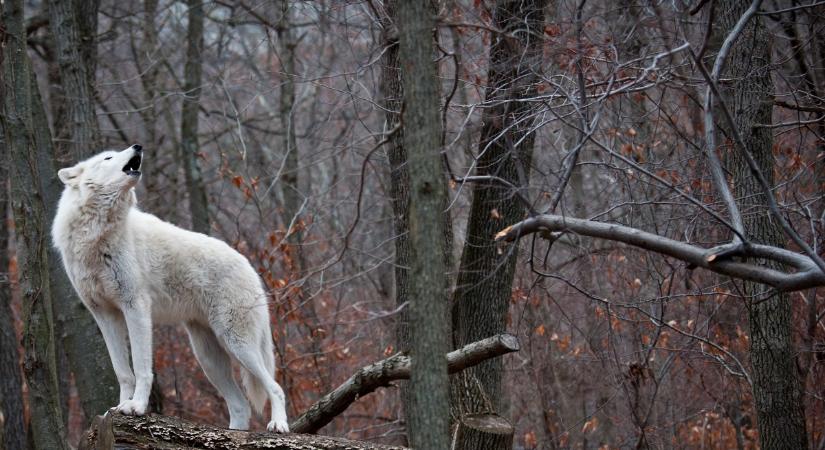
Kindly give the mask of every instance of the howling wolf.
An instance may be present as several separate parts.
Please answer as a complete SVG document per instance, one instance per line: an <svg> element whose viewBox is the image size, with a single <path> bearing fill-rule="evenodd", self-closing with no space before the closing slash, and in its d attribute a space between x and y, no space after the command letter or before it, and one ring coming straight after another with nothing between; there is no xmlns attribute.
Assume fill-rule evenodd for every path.
<svg viewBox="0 0 825 450"><path fill-rule="evenodd" d="M284 392L274 379L275 363L269 325L267 298L259 278L247 259L222 241L176 227L138 209L134 189L140 178L143 153L140 145L134 145L122 151L106 151L58 172L59 178L65 185L53 224L52 235L74 288L95 319L103 335L120 387L120 401L115 410L128 415L143 415L146 411L153 377L152 323L184 323L195 354L207 377L226 400L230 416L230 428L244 430L249 428L250 407L233 376L232 360L239 362L247 397L260 414L268 397L271 403L270 431L288 432ZM130 366L127 337L130 344L134 374Z"/></svg>

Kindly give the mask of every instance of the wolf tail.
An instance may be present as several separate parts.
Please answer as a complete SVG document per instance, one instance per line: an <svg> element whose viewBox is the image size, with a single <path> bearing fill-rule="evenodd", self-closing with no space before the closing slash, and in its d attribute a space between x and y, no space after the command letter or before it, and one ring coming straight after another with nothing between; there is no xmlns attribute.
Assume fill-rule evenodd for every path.
<svg viewBox="0 0 825 450"><path fill-rule="evenodd" d="M241 373L242 383L247 396L253 408L258 414L262 414L264 406L268 398L268 394L262 382L246 369L241 366ZM275 362L272 342L268 332L263 334L265 335L261 337L260 350L264 365L269 376L274 380L275 368Z"/></svg>

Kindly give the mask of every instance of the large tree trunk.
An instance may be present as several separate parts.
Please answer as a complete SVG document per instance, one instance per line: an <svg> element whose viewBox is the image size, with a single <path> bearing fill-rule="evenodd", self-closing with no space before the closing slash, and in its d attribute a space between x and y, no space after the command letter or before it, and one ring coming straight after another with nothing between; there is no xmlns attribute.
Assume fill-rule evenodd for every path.
<svg viewBox="0 0 825 450"><path fill-rule="evenodd" d="M771 123L772 117L774 87L771 77L771 54L770 35L758 15L747 26L730 56L723 78L737 81L724 87L722 92L747 148L737 148L732 145L723 149L727 167L732 175L733 190L743 213L743 222L748 236L753 242L783 247L785 239L780 228L767 211L767 202L757 181L750 171L743 155L744 150L751 153L771 186L774 178L772 129L755 125ZM800 381L798 376L791 336L792 305L789 294L776 294L766 301L762 301L771 289L767 286L751 282L743 282L743 290L748 299L753 390L762 449L799 449L808 447ZM720 3L719 29L729 32L752 2L741 1ZM782 270L781 266L774 262L765 262L766 266Z"/></svg>
<svg viewBox="0 0 825 450"><path fill-rule="evenodd" d="M13 314L11 305L12 297L9 251L9 243L11 236L9 189L8 181L9 177L7 148L2 123L0 123L0 136L3 140L0 144L0 201L0 222L3 226L0 232L0 374L4 375L0 379L0 449L23 449L26 439L22 412L23 408L22 379L20 369L19 340L15 330ZM2 64L2 48L0 48L0 64ZM2 79L0 74L0 84Z"/></svg>
<svg viewBox="0 0 825 450"><path fill-rule="evenodd" d="M49 131L47 117L35 85L32 92L32 118L34 122L34 138L43 158L42 165L44 176L42 194L47 208L49 226L63 188L55 175L57 168L53 161L65 157L72 164L99 151L99 126L95 113L93 92L96 67L96 55L97 1L50 0L48 5L50 22L63 97L55 100L66 104L65 140L58 140L55 148ZM89 419L118 403L118 386L103 339L93 318L77 297L63 269L59 255L55 249L51 249L50 280L60 339L59 346L67 356L84 412Z"/></svg>
<svg viewBox="0 0 825 450"><path fill-rule="evenodd" d="M537 79L535 71L541 69L541 35L543 30L545 0L498 0L493 17L494 27L504 32L494 35L490 53L486 102L492 106L484 111L482 136L479 145L476 175L498 177L526 189L533 145L533 134L527 134L532 122L529 118L533 110L530 102L517 101L534 95ZM525 206L516 197L516 191L491 181L474 184L472 202L453 306L453 338L455 347L504 331L516 265L517 247L513 246L500 253L493 237L501 228L524 218ZM464 379L455 379L453 389L453 411L455 415L476 412L500 411L503 405L501 392L502 360L491 360L471 370Z"/></svg>
<svg viewBox="0 0 825 450"><path fill-rule="evenodd" d="M10 157L10 176L18 242L21 290L23 294L24 346L25 351L24 370L28 382L31 413L32 438L36 449L66 449L64 423L60 403L55 352L54 322L49 277L49 253L48 220L45 201L38 193L44 191L41 181L46 178L49 169L41 166L43 149L38 148L33 137L33 91L38 87L31 84L32 74L27 52L22 0L5 2L3 14L4 44L6 53L3 63L5 120L4 125Z"/></svg>
<svg viewBox="0 0 825 450"><path fill-rule="evenodd" d="M448 400L449 384L445 354L449 347L449 312L447 296L447 268L445 264L445 230L444 211L446 189L439 149L441 136L439 86L433 61L434 49L432 35L435 25L434 16L426 2L411 2L403 1L398 3L397 24L399 31L399 65L408 76L403 79L404 102L403 127L404 134L403 143L407 152L410 178L409 235L411 245L410 266L410 355L413 361L410 388L410 401L405 406L410 441L415 448L428 449L447 449L449 444L449 419Z"/></svg>
<svg viewBox="0 0 825 450"><path fill-rule="evenodd" d="M204 10L203 2L196 0L187 0L188 11L187 52L184 79L184 96L181 121L181 142L184 167L193 230L201 233L210 234L207 196L198 159L199 155L198 133L199 103L201 87L204 39Z"/></svg>

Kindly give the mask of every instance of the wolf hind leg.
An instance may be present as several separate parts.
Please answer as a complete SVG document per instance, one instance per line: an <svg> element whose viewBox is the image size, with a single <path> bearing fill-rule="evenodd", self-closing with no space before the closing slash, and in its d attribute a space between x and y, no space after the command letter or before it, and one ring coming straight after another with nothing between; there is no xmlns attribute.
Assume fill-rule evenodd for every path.
<svg viewBox="0 0 825 450"><path fill-rule="evenodd" d="M209 327L195 323L187 323L186 327L194 353L207 378L225 399L230 416L229 429L248 430L251 413L249 404L233 376L230 356L221 345L214 333Z"/></svg>
<svg viewBox="0 0 825 450"><path fill-rule="evenodd" d="M285 433L289 431L285 406L285 395L283 389L274 379L273 373L268 370L260 340L252 338L248 342L236 339L225 339L224 343L229 351L249 373L266 391L271 404L271 419L266 428L270 431L276 431L280 433Z"/></svg>

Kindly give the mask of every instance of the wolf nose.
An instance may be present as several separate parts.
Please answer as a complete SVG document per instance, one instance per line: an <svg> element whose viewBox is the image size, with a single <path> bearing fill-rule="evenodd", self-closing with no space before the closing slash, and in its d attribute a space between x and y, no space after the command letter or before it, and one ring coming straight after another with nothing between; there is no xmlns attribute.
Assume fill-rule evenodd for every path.
<svg viewBox="0 0 825 450"><path fill-rule="evenodd" d="M138 144L134 144L132 147L136 152L140 153L142 150L142 146Z"/></svg>

